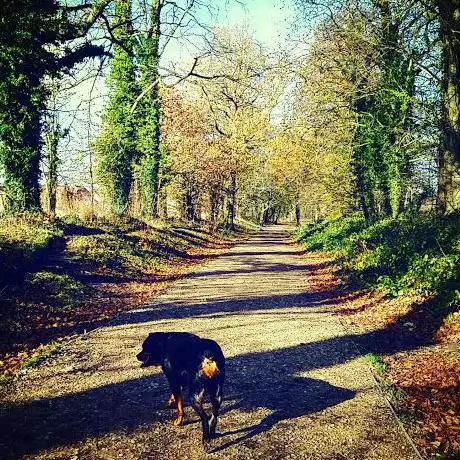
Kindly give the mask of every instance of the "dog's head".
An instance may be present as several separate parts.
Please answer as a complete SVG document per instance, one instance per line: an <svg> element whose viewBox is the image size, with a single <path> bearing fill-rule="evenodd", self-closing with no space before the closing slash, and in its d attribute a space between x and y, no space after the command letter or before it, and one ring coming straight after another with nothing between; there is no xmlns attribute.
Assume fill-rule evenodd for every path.
<svg viewBox="0 0 460 460"><path fill-rule="evenodd" d="M166 335L165 333L150 333L143 343L142 347L142 351L136 356L139 361L141 361L141 367L157 366L162 364L164 357L164 342Z"/></svg>

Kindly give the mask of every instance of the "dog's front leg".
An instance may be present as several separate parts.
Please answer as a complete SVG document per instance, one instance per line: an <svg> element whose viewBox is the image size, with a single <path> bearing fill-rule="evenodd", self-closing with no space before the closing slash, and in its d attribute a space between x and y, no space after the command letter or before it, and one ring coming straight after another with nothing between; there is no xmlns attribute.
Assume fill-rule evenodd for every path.
<svg viewBox="0 0 460 460"><path fill-rule="evenodd" d="M177 409L177 414L175 419L173 423L176 426L180 426L182 423L184 417L183 406L182 388L181 387L180 379L177 375L172 372L172 368L169 362L166 359L163 365L163 370L166 376L172 393L170 398L168 402L175 401Z"/></svg>

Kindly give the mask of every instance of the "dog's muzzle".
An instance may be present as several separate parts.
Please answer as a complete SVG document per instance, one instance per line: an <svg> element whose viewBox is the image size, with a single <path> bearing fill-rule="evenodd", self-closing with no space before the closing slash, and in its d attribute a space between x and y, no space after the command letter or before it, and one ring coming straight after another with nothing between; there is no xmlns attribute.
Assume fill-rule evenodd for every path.
<svg viewBox="0 0 460 460"><path fill-rule="evenodd" d="M141 363L142 363L140 367L142 368L147 366L150 359L150 354L146 352L142 351L144 352L141 352L136 356L137 360L141 361Z"/></svg>

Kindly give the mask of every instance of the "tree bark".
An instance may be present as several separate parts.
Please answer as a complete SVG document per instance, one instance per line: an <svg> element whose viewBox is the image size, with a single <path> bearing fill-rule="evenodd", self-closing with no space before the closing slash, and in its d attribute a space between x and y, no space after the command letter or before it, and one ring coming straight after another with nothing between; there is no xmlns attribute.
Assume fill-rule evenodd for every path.
<svg viewBox="0 0 460 460"><path fill-rule="evenodd" d="M56 202L57 184L58 180L57 176L58 164L59 161L58 156L58 149L59 137L61 136L61 132L59 126L54 124L50 127L50 131L47 133L46 138L48 169L46 173L46 186L48 198L48 211L50 216L54 219L56 215Z"/></svg>
<svg viewBox="0 0 460 460"><path fill-rule="evenodd" d="M365 145L357 145L353 150L352 167L355 183L355 195L361 209L366 220L370 220L373 209L370 197L372 193L365 179L365 174L366 166L363 158L366 147ZM365 92L364 85L358 83L357 88L357 95L355 105L356 114L358 118L358 122L367 109L367 97L362 93ZM361 137L361 133L358 127L355 137L358 143L362 142Z"/></svg>
<svg viewBox="0 0 460 460"><path fill-rule="evenodd" d="M139 163L141 196L143 213L154 217L158 217L160 181L160 162L161 158L160 143L160 125L161 111L159 93L159 45L161 30L161 13L162 3L158 0L153 0L149 32L141 39L142 47L139 54L140 66L140 92L146 91L139 104L138 117L137 123L141 128L138 133L138 148L141 153L141 158Z"/></svg>
<svg viewBox="0 0 460 460"><path fill-rule="evenodd" d="M227 229L233 231L235 228L235 224L236 202L236 174L232 172L231 178L231 182L228 194L227 205Z"/></svg>
<svg viewBox="0 0 460 460"><path fill-rule="evenodd" d="M451 212L460 208L460 0L438 0L438 5L440 17L440 31L442 46L442 55L444 76L443 87L443 109L442 128L443 138L442 147L439 158L438 191L438 202L439 210L443 213Z"/></svg>
<svg viewBox="0 0 460 460"><path fill-rule="evenodd" d="M299 203L296 203L295 210L296 226L300 226L301 220L301 212Z"/></svg>

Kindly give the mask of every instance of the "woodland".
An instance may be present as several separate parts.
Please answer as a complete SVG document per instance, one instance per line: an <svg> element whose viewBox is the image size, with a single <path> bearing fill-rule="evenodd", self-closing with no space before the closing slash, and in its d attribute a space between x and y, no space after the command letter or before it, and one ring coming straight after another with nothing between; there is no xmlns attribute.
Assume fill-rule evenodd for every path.
<svg viewBox="0 0 460 460"><path fill-rule="evenodd" d="M84 322L99 321L127 307L113 306L96 314L69 313L69 306L88 303L93 294L73 278L73 271L49 275L52 258L43 266L43 255L50 250L55 258L59 242L65 241L67 254L94 262L92 269L151 274L173 255L173 265L204 238L212 250L228 247L243 226L257 227L287 222L297 227L294 235L307 251L327 255L349 286L382 296L363 322L397 328L439 351L429 359L370 356L382 385L404 389L409 397L403 409L423 420L417 443L433 458L460 458L460 352L460 0L285 0L279 6L293 12L287 42L273 49L254 38L249 25L224 26L212 20L232 5L245 9L245 2L237 0L1 0L0 13L0 292L2 329L9 338L1 347L5 380L25 364L41 360L42 347ZM65 208L62 190L68 186L84 186L89 196L77 213ZM37 327L64 326L60 332L34 338ZM190 231L187 244L167 222L179 223ZM421 385L416 379L427 371L429 361L435 366ZM142 241L142 248L129 237L134 232ZM129 307L146 299L143 295L136 296ZM408 384L402 386L400 371Z"/></svg>

